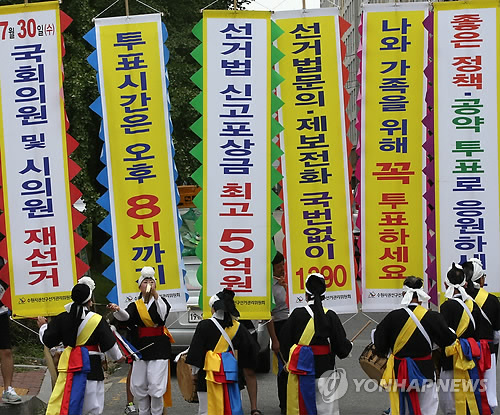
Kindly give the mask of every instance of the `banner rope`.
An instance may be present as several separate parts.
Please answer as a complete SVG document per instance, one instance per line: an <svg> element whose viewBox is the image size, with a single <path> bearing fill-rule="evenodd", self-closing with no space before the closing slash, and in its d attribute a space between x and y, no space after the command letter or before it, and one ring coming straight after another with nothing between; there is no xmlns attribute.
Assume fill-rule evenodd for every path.
<svg viewBox="0 0 500 415"><path fill-rule="evenodd" d="M18 321L12 318L12 316L9 316L10 320L21 326L26 329L30 331L36 335L39 336L39 333L26 326Z"/></svg>
<svg viewBox="0 0 500 415"><path fill-rule="evenodd" d="M94 22L96 18L98 18L100 16L115 5L119 1L121 0L115 0L113 3L101 12L99 14L92 18L92 22Z"/></svg>
<svg viewBox="0 0 500 415"><path fill-rule="evenodd" d="M164 13L147 4L140 0L135 0L139 3L157 12L158 13L162 16L164 15Z"/></svg>
<svg viewBox="0 0 500 415"><path fill-rule="evenodd" d="M380 323L378 322L365 313L361 311L358 311L358 312L354 314L341 324L344 326L346 324L355 317L359 315L363 315L364 316L369 320L372 322L373 322L378 325Z"/></svg>
<svg viewBox="0 0 500 415"><path fill-rule="evenodd" d="M220 0L215 0L213 1L209 4L201 9L200 8L200 13L201 13L206 9L212 5L218 2Z"/></svg>

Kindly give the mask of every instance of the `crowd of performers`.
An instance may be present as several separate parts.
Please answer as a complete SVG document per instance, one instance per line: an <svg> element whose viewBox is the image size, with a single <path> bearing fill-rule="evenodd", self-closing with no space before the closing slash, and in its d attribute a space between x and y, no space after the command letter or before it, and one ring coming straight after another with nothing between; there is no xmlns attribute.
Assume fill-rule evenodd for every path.
<svg viewBox="0 0 500 415"><path fill-rule="evenodd" d="M498 352L498 335L500 328L500 304L497 297L483 289L486 275L479 260L473 258L461 265L452 264L445 278L445 300L438 313L421 306L431 298L423 291L423 282L420 278L408 277L404 282L402 308L392 311L383 319L374 332L374 344L378 354L388 356L387 365L380 383L388 389L392 415L414 414L436 415L439 405L444 415L491 415L498 405L496 393L496 364ZM433 350L441 350L437 372L432 359Z"/></svg>
<svg viewBox="0 0 500 415"><path fill-rule="evenodd" d="M496 365L500 324L500 305L498 299L484 289L485 273L479 260L473 259L461 265L452 264L445 278L446 298L439 313L424 307L430 297L424 290L422 278L409 277L404 280L402 307L387 314L372 333L376 353L387 358L387 364L380 383L389 391L391 415L436 415L439 404L446 415L489 415L498 407L496 392ZM88 277L82 277L72 290L72 302L66 306L66 310L48 322L43 316L38 318L40 339L49 349L62 343L65 347L58 364L59 375L48 405L47 414L98 415L104 411L104 376L101 362L105 357L116 362L132 361L130 388L140 415L159 415L171 404L170 385L171 336L165 325L171 305L157 293L154 269L145 266L138 281L140 297L122 310L116 303L108 305L116 320L130 329L130 343L123 339L100 315L90 311L94 282ZM338 400L325 399L320 379L335 370L335 359L350 357L352 346L336 313L323 307L326 286L324 277L318 273L308 275L305 284L306 306L297 308L289 315L284 277L284 257L279 253L273 261L274 280L272 288L275 304L268 327L278 372L277 382L281 413L292 415L331 415L340 414ZM243 415L240 387L242 375L254 373L257 363L258 346L249 331L239 320L239 313L235 306L233 291L226 289L210 297L212 316L198 324L186 357L196 383L200 415ZM436 349L441 351L438 373L432 357ZM261 415L260 411L253 408L252 415ZM440 378L438 389L436 373Z"/></svg>

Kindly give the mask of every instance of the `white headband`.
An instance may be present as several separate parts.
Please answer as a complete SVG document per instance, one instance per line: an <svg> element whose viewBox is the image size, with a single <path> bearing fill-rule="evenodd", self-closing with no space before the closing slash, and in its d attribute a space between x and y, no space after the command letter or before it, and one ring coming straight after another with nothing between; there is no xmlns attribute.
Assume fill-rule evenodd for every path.
<svg viewBox="0 0 500 415"><path fill-rule="evenodd" d="M431 297L421 288L415 289L404 285L403 288L403 293L405 293L401 302L402 305L407 306L410 304L413 298L413 294L416 293L420 302L428 302Z"/></svg>
<svg viewBox="0 0 500 415"><path fill-rule="evenodd" d="M95 284L94 280L90 277L86 276L84 276L80 278L77 283L80 284L84 284L90 287L91 293L95 288Z"/></svg>
<svg viewBox="0 0 500 415"><path fill-rule="evenodd" d="M215 294L210 298L209 303L209 307L211 307L212 308L215 302L220 300L220 298L216 295L218 294Z"/></svg>
<svg viewBox="0 0 500 415"><path fill-rule="evenodd" d="M221 309L218 310L217 309L213 315L216 319L223 320L224 318L224 311ZM221 300L216 293L210 298L209 302L209 306L212 308L215 302ZM236 317L231 315L232 320L236 320L237 319Z"/></svg>
<svg viewBox="0 0 500 415"><path fill-rule="evenodd" d="M465 277L464 275L464 280L459 284L452 284L449 280L447 274L445 277L445 282L448 286L448 287L445 293L445 297L451 299L454 295L454 291L456 288L459 292L464 302L469 299L471 299L471 298L467 293L464 288L466 281ZM456 264L454 266L458 269L464 270L463 269L460 265ZM452 266L447 270L449 271L454 267Z"/></svg>
<svg viewBox="0 0 500 415"><path fill-rule="evenodd" d="M138 286L140 287L144 279L148 279L146 278L152 279L156 281L155 276L155 272L153 268L148 266L144 266L141 271L141 275L138 281Z"/></svg>
<svg viewBox="0 0 500 415"><path fill-rule="evenodd" d="M475 281L477 281L482 278L485 274L485 273L482 267L482 263L479 259L475 258L470 258L469 260L473 265L473 274L471 278L471 282L472 281L475 288L480 288L480 284L479 284Z"/></svg>

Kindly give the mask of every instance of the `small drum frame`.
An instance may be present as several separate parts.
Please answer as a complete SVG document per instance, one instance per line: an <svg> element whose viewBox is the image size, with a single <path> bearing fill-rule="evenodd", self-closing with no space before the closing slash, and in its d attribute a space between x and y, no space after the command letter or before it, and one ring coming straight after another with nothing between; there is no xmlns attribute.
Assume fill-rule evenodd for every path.
<svg viewBox="0 0 500 415"><path fill-rule="evenodd" d="M183 397L187 402L194 403L198 403L197 388L197 383L192 373L191 366L186 363L186 354L182 354L179 359L176 366L176 372L179 388Z"/></svg>
<svg viewBox="0 0 500 415"><path fill-rule="evenodd" d="M366 347L362 353L359 358L359 363L364 372L372 379L380 381L385 370L387 363L387 358L379 356L375 353L375 347L373 343L369 343Z"/></svg>

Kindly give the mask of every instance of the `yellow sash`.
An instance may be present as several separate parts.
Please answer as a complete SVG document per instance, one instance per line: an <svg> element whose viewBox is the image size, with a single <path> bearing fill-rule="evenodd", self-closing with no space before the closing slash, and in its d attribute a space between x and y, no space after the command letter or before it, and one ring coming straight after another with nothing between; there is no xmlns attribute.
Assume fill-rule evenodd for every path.
<svg viewBox="0 0 500 415"><path fill-rule="evenodd" d="M153 327L157 326L152 320L146 305L142 299L140 299L135 301L136 306L140 317L146 327ZM170 342L171 343L175 343L175 341L172 336L168 329L164 325L164 334L169 338Z"/></svg>
<svg viewBox="0 0 500 415"><path fill-rule="evenodd" d="M394 369L394 356L404 347L411 337L417 327L417 326L413 319L409 316L405 324L397 337L391 354L388 359L386 368L381 379L380 384L389 391L390 402L391 406L391 414L396 415L400 415L399 395ZM420 322L427 312L427 309L419 305L412 311Z"/></svg>
<svg viewBox="0 0 500 415"><path fill-rule="evenodd" d="M73 349L71 346L67 346L61 355L58 366L59 373L47 407L46 415L59 415L67 377L67 372L70 354ZM86 322L82 330L76 340L76 346L84 345L88 340L98 325L102 318L101 315L90 312Z"/></svg>
<svg viewBox="0 0 500 415"><path fill-rule="evenodd" d="M464 309L456 331L456 334L457 338L461 336L465 332L468 327L470 322L470 318L468 313L467 313L465 309ZM473 308L473 300L469 299L465 301L465 304L469 310L470 311L472 312Z"/></svg>
<svg viewBox="0 0 500 415"><path fill-rule="evenodd" d="M478 305L481 309L488 297L488 292L482 288L480 288L476 296L475 301Z"/></svg>
<svg viewBox="0 0 500 415"><path fill-rule="evenodd" d="M208 407L208 414L211 415L224 414L224 406L223 385L215 380L214 373L220 371L221 363L221 358L219 354L227 351L229 347L229 344L222 334L218 342L212 351L208 351L205 357L204 370L206 371ZM225 331L230 339L232 340L238 331L240 323L236 321L233 321L233 326L225 328Z"/></svg>
<svg viewBox="0 0 500 415"><path fill-rule="evenodd" d="M470 318L465 309L464 309L456 331L457 340L452 345L445 347L445 352L446 356L453 356L454 377L458 390L454 392L456 415L466 415L467 411L467 404L468 404L471 415L479 415L479 410L477 406L469 375L468 370L474 368L475 364L473 360L467 360L464 355L458 338L465 332L470 322ZM469 299L465 301L467 307L472 313L473 305L473 301ZM460 378L460 382L456 381Z"/></svg>
<svg viewBox="0 0 500 415"><path fill-rule="evenodd" d="M142 299L135 300L135 302L139 315L146 327L155 327L156 325L152 320L146 305ZM168 379L166 392L163 396L164 406L168 407L172 407L171 388L170 365L169 361L168 372ZM171 344L175 342L171 334L168 329L164 325L164 333L169 339Z"/></svg>
<svg viewBox="0 0 500 415"><path fill-rule="evenodd" d="M309 346L311 341L315 334L314 325L314 320L311 316L300 338L298 343L292 346L289 353L288 362L290 362L290 359L294 351L298 345ZM298 393L287 393L287 415L299 415L299 410ZM298 391L299 379L299 375L288 372L288 376L287 391ZM325 313L329 310L324 307L324 311ZM288 363L286 363L286 367L288 370Z"/></svg>

